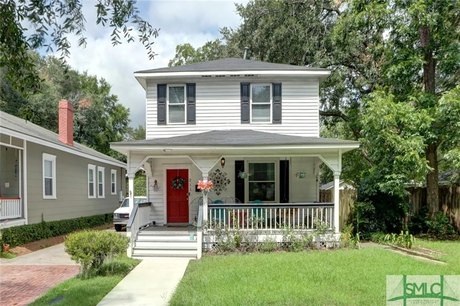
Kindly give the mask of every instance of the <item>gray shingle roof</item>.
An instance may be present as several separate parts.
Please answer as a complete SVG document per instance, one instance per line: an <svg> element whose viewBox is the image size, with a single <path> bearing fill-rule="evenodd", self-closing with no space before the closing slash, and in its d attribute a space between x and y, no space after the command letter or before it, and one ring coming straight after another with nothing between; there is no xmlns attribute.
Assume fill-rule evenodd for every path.
<svg viewBox="0 0 460 306"><path fill-rule="evenodd" d="M176 72L195 72L218 71L246 71L250 70L259 71L267 70L290 71L328 71L327 69L306 67L304 66L299 66L284 64L280 64L251 60L247 60L239 58L225 58L222 59L186 65L180 66L168 67L138 71L134 73L153 73Z"/></svg>
<svg viewBox="0 0 460 306"><path fill-rule="evenodd" d="M122 142L112 143L113 145L128 146L132 145L149 146L188 146L192 147L203 146L266 146L281 145L358 145L359 142L336 139L313 137L292 136L249 130L216 130L195 134L166 138L162 138L143 140L128 142Z"/></svg>
<svg viewBox="0 0 460 306"><path fill-rule="evenodd" d="M81 144L74 142L74 145L72 146L67 145L59 141L58 134L37 125L29 121L19 118L7 113L0 111L0 126L6 130L14 131L43 141L43 143L40 143L46 146L46 142L61 146L64 148L73 150L73 151L93 156L97 158L103 159L109 162L116 163L124 165L122 162Z"/></svg>

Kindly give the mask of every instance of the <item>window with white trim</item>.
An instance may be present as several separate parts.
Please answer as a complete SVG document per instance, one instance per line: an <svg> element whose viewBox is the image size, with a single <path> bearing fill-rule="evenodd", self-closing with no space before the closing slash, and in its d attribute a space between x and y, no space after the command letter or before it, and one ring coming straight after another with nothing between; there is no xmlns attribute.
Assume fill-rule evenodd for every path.
<svg viewBox="0 0 460 306"><path fill-rule="evenodd" d="M249 202L259 201L262 202L275 202L276 181L275 168L275 162L249 162L248 165L249 172L248 179L248 198Z"/></svg>
<svg viewBox="0 0 460 306"><path fill-rule="evenodd" d="M167 102L167 109L168 123L186 124L186 85L168 85Z"/></svg>
<svg viewBox="0 0 460 306"><path fill-rule="evenodd" d="M97 187L98 193L98 197L100 198L104 198L105 196L105 168L103 167L97 167L97 181L98 189Z"/></svg>
<svg viewBox="0 0 460 306"><path fill-rule="evenodd" d="M116 195L117 193L117 188L116 184L117 178L117 170L111 169L111 193L112 195Z"/></svg>
<svg viewBox="0 0 460 306"><path fill-rule="evenodd" d="M272 111L271 112L272 99L272 95L271 84L251 84L250 98L251 108L250 106L251 114L251 122L256 123L272 123L271 117Z"/></svg>
<svg viewBox="0 0 460 306"><path fill-rule="evenodd" d="M96 198L96 166L91 164L88 164L88 198Z"/></svg>
<svg viewBox="0 0 460 306"><path fill-rule="evenodd" d="M43 153L42 157L43 179L43 199L56 199L56 156L44 153Z"/></svg>

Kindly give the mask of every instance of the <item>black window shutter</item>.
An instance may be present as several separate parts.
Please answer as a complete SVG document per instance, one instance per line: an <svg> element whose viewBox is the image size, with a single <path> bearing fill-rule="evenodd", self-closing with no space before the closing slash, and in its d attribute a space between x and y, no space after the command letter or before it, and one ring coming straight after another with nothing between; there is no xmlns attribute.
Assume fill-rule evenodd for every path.
<svg viewBox="0 0 460 306"><path fill-rule="evenodd" d="M239 200L243 203L245 199L244 197L245 191L245 184L244 179L240 177L240 172L243 173L244 171L244 160L236 160L235 163L235 198Z"/></svg>
<svg viewBox="0 0 460 306"><path fill-rule="evenodd" d="M158 84L157 87L157 124L160 125L166 125L166 95L167 85L165 84Z"/></svg>
<svg viewBox="0 0 460 306"><path fill-rule="evenodd" d="M196 84L194 83L188 83L186 84L187 102L187 124L196 124Z"/></svg>
<svg viewBox="0 0 460 306"><path fill-rule="evenodd" d="M280 184L279 188L280 192L280 203L288 203L289 201L289 160L280 160L280 165L279 163L280 169Z"/></svg>
<svg viewBox="0 0 460 306"><path fill-rule="evenodd" d="M249 103L250 95L250 83L243 82L242 84L241 82L241 123L250 123L250 101Z"/></svg>
<svg viewBox="0 0 460 306"><path fill-rule="evenodd" d="M282 87L281 83L274 83L272 84L273 96L273 114L272 123L275 124L281 124L282 122Z"/></svg>

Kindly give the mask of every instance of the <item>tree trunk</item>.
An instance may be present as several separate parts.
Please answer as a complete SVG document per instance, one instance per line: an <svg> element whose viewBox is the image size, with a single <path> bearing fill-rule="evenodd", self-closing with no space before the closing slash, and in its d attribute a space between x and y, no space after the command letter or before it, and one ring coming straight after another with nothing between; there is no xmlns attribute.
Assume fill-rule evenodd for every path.
<svg viewBox="0 0 460 306"><path fill-rule="evenodd" d="M432 217L439 209L438 168L437 150L438 146L438 140L431 140L425 152L428 164L432 169L426 176L427 194L427 202L429 213ZM433 100L433 104L437 103L435 87L435 76L436 62L433 56L432 43L428 26L420 27L420 41L424 54L423 77L423 82L425 93L429 94ZM432 105L433 108L436 105Z"/></svg>
<svg viewBox="0 0 460 306"><path fill-rule="evenodd" d="M428 210L431 217L439 210L439 198L438 175L438 171L437 148L437 144L429 144L426 150L426 157L429 165L433 170L428 173L426 177L427 195L427 200Z"/></svg>

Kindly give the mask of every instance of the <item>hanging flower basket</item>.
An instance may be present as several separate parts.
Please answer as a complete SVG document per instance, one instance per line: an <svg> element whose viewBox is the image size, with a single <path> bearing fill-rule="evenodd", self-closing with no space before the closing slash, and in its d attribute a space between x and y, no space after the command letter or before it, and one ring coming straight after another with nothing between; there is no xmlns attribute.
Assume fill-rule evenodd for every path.
<svg viewBox="0 0 460 306"><path fill-rule="evenodd" d="M208 180L199 180L197 186L199 190L206 193L213 189L214 186L212 181Z"/></svg>
<svg viewBox="0 0 460 306"><path fill-rule="evenodd" d="M179 176L177 176L172 180L171 185L173 189L180 190L184 188L185 180L185 179Z"/></svg>

